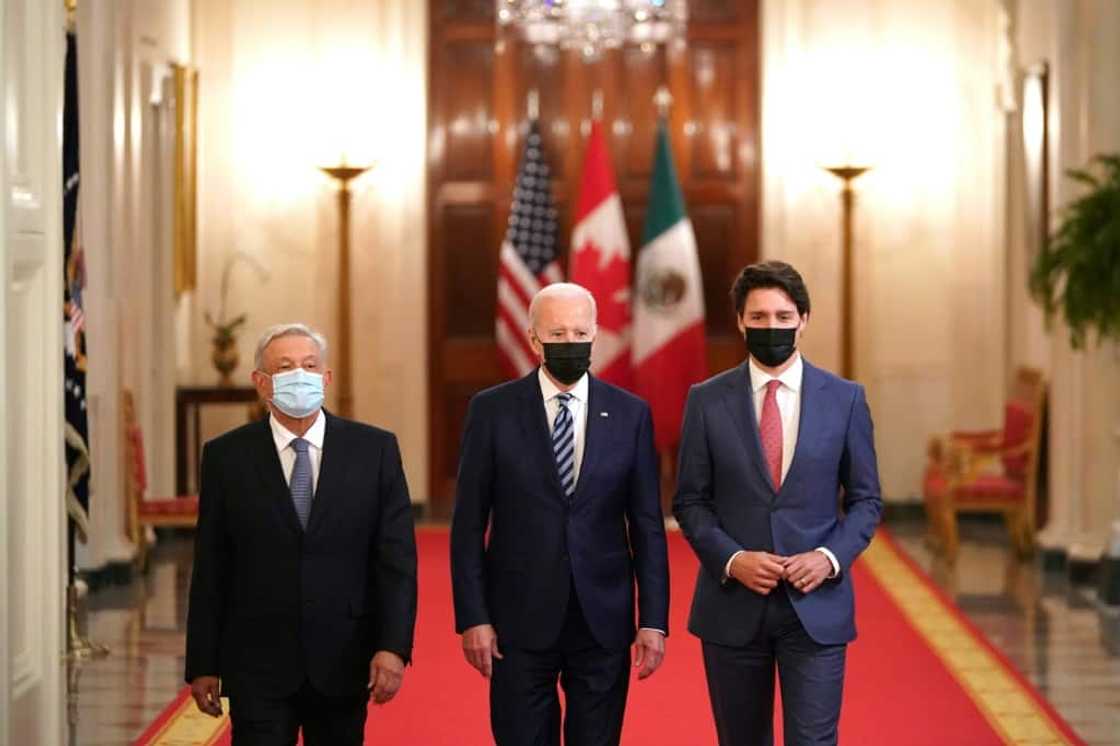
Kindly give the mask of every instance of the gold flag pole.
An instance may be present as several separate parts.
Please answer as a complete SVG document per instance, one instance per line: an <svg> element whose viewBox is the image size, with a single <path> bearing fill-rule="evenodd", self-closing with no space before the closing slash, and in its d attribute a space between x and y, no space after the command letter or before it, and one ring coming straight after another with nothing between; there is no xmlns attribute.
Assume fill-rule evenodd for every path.
<svg viewBox="0 0 1120 746"><path fill-rule="evenodd" d="M81 634L78 623L80 599L79 591L75 580L71 580L67 590L67 648L66 659L70 661L80 661L105 657L110 654L110 649L105 645L91 641L85 636Z"/></svg>

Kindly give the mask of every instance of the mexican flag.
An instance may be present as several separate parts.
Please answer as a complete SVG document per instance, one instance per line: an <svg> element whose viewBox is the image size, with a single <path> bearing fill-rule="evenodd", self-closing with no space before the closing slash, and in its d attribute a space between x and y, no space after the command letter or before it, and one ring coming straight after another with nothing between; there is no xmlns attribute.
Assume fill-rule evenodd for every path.
<svg viewBox="0 0 1120 746"><path fill-rule="evenodd" d="M598 334L593 347L591 371L602 380L627 388L632 388L631 351L630 249L621 203L600 121L594 120L584 161L581 187L572 235L568 272L569 280L590 290L596 299L598 314Z"/></svg>
<svg viewBox="0 0 1120 746"><path fill-rule="evenodd" d="M666 450L678 442L683 410L689 387L707 376L703 289L696 242L676 176L667 129L663 120L658 127L652 180L642 242L637 261L632 358L636 393L648 402L652 409L656 442L659 450Z"/></svg>

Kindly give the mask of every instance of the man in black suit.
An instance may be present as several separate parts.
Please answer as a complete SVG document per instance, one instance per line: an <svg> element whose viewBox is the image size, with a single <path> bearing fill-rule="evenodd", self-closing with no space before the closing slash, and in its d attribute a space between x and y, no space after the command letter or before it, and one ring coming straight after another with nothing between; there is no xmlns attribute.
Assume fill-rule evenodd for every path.
<svg viewBox="0 0 1120 746"><path fill-rule="evenodd" d="M200 710L218 717L221 713L220 694L229 697L235 746L294 744L300 728L307 746L362 743L368 700L384 704L398 692L411 653L417 600L415 543L411 507L396 438L389 432L327 414L322 408L323 391L333 375L325 367L326 339L302 323L269 328L258 345L253 381L271 416L233 430L205 444L201 458L200 509L188 614L186 677Z"/></svg>
<svg viewBox="0 0 1120 746"><path fill-rule="evenodd" d="M643 401L587 374L596 326L595 302L588 290L573 284L553 284L540 291L531 303L528 345L544 364L526 376L480 393L471 400L462 446L451 540L456 625L468 662L490 680L491 726L497 744L514 746L560 744L561 718L557 682L564 688L567 711L563 726L566 745L618 744L629 683L630 644L640 680L652 674L661 663L668 626L669 593L667 555L650 410ZM638 586L638 632L634 620L634 583Z"/></svg>

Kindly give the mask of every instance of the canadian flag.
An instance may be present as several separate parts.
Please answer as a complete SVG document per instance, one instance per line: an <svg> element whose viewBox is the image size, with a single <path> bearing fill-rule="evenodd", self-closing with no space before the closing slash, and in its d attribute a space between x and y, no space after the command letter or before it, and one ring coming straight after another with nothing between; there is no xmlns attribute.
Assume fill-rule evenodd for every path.
<svg viewBox="0 0 1120 746"><path fill-rule="evenodd" d="M582 181L572 236L568 276L571 282L584 286L594 295L598 309L598 333L593 347L591 371L602 380L627 388L632 386L631 349L630 272L630 251L622 207L600 122L596 119L592 124L583 166Z"/></svg>

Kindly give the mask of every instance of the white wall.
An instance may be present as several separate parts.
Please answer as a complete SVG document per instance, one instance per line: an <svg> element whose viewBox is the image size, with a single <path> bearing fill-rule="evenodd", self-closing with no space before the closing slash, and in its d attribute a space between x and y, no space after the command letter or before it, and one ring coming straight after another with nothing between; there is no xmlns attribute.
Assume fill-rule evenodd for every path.
<svg viewBox="0 0 1120 746"><path fill-rule="evenodd" d="M64 736L63 603L66 582L63 462L63 344L61 320L63 257L61 214L61 138L64 44L62 3L9 0L0 11L0 213L0 338L4 342L0 369L0 473L3 479L0 501L0 744L61 744Z"/></svg>
<svg viewBox="0 0 1120 746"><path fill-rule="evenodd" d="M918 496L928 436L952 429L998 427L1005 387L1004 168L1006 114L997 95L1001 81L999 5L995 1L945 0L772 0L763 4L763 256L786 259L803 271L815 307L805 342L806 354L819 365L838 371L841 349L839 182L821 169L825 165L870 165L873 169L858 180L855 234L855 378L865 385L874 417L884 494L891 501Z"/></svg>
<svg viewBox="0 0 1120 746"><path fill-rule="evenodd" d="M398 433L413 499L427 500L426 231L424 208L427 66L427 3L398 0L367 4L305 0L281 4L259 0L197 0L194 5L193 47L200 72L199 289L180 306L179 380L210 383L217 378L210 361L210 331L203 321L204 311L217 312L222 269L237 251L248 254L269 272L265 281L245 261L233 265L227 314L249 313L249 322L239 337L240 363L234 379L247 385L257 336L271 324L301 319L320 328L337 344L337 211L334 184L316 169L347 156L351 163L377 161L373 171L355 183L352 226L353 340L355 416ZM224 419L219 413L203 421L209 436L244 419L239 411Z"/></svg>

